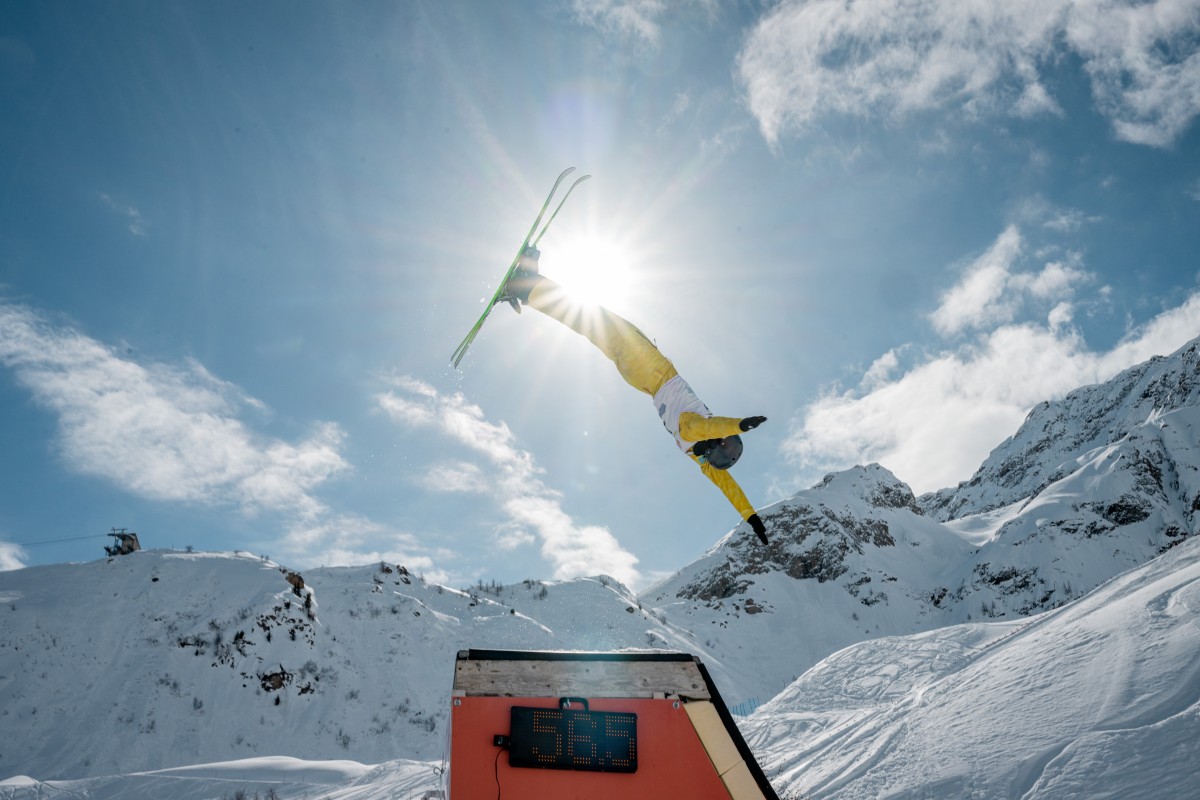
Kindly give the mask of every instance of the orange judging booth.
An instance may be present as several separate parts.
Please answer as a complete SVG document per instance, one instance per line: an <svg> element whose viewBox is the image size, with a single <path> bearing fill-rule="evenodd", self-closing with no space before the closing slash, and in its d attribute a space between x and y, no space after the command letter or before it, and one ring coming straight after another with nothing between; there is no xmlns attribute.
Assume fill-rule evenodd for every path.
<svg viewBox="0 0 1200 800"><path fill-rule="evenodd" d="M608 800L661 800L678 797L700 800L779 800L739 732L704 665L693 655L674 652L601 653L470 650L458 653L451 702L449 800L562 798Z"/></svg>

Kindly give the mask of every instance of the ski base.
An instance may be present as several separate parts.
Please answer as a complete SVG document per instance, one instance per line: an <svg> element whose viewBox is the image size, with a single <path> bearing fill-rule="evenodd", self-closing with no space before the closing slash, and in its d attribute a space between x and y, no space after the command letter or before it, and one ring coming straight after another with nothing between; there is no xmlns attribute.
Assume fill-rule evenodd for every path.
<svg viewBox="0 0 1200 800"><path fill-rule="evenodd" d="M531 243L536 247L576 186L592 176L586 175L579 178L569 187L547 222L539 231L538 227L562 182L576 167L568 167L558 176L531 227L491 299L487 304L479 318L452 354L451 363L452 367L457 368L494 307L500 302L510 302L519 313L521 308L515 299L505 293L505 286L519 264L522 256Z"/></svg>

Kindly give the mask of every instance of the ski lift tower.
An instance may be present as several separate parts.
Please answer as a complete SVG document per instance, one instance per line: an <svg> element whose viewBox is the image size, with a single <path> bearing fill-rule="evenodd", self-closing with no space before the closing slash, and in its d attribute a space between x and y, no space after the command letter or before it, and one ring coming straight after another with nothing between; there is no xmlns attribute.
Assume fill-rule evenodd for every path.
<svg viewBox="0 0 1200 800"><path fill-rule="evenodd" d="M107 535L114 538L115 540L112 546L105 546L105 550L108 556L126 555L141 549L137 533L129 531L123 528L118 530L114 527L111 532Z"/></svg>

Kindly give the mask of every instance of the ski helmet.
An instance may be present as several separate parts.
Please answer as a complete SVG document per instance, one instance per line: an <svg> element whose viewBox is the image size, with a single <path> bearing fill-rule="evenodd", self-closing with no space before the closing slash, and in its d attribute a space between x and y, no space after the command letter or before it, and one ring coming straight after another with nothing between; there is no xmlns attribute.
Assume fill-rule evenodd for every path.
<svg viewBox="0 0 1200 800"><path fill-rule="evenodd" d="M736 464L743 452L743 444L739 435L733 435L725 438L705 440L697 443L693 447L693 452L702 463L706 463L717 469L726 470Z"/></svg>

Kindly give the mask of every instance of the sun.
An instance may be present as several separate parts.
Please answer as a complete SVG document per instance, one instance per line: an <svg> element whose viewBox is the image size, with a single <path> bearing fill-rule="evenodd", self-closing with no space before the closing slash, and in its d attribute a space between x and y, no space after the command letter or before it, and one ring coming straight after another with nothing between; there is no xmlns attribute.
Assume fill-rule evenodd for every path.
<svg viewBox="0 0 1200 800"><path fill-rule="evenodd" d="M581 302L613 308L621 308L628 305L634 284L634 276L629 250L613 240L593 235L582 235L562 240L546 250L541 261L543 274L559 284Z"/></svg>

